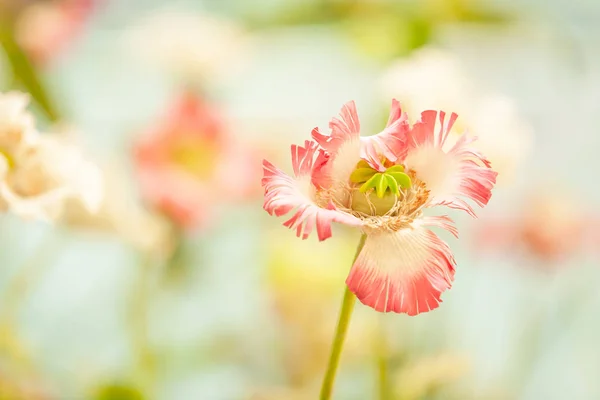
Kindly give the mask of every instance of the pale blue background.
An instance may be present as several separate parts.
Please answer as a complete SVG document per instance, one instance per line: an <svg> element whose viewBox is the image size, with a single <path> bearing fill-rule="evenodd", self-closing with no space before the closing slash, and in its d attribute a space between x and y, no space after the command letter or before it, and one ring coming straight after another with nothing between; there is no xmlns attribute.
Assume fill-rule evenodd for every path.
<svg viewBox="0 0 600 400"><path fill-rule="evenodd" d="M467 253L471 220L459 217L458 222L464 233L462 241L451 240L459 265L455 285L438 311L412 319L392 314L385 318L403 326L397 339L425 349L446 348L468 351L474 361L472 385L482 390L493 385L515 387L521 400L600 399L598 376L600 369L600 300L596 289L600 274L597 258L583 253L551 275L530 268L537 261L509 255L492 259L475 258ZM534 1L494 2L519 11L522 23L509 31L479 31L477 27L450 27L436 36L436 42L459 53L477 83L513 96L522 113L535 129L535 146L512 188L497 191L487 213L505 211L521 199L521 191L549 180L566 182L555 190L571 190L593 209L597 209L600 140L598 118L600 111L600 2ZM153 307L152 342L176 354L170 375L160 383L160 400L227 400L240 398L246 389L277 374L275 351L261 276L264 257L259 250L260 232L279 223L261 211L259 202L232 210L221 228L198 240L203 269L184 291L159 295ZM78 399L91 381L126 374L132 362L125 331L127 296L135 278L137 254L113 238L61 232L59 240L64 246L28 299L19 317L23 333L52 378L62 383L67 399ZM274 116L283 121L280 129L267 134L290 135L290 141L309 133L315 125L324 126L346 100L355 99L368 127L381 108L376 90L380 66L358 55L342 35L328 28L299 28L266 33L259 38L249 68L219 93L237 119L262 122ZM119 154L126 158L132 137L159 113L174 90L169 79L124 55L121 37L124 29L141 13L165 2L157 1L112 1L93 20L83 39L46 74L64 107L84 135L85 145L100 159ZM57 234L49 228L4 217L0 238L0 288L45 236ZM240 335L247 357L262 368L249 369L249 362L211 360L211 348L222 335ZM362 399L371 384L371 377L342 370L338 399ZM207 4L209 9L237 10L247 3L240 0ZM520 356L529 349L536 358L520 372ZM540 320L534 342L526 339L533 320ZM258 9L281 1L252 2ZM170 3L201 8L198 1Z"/></svg>

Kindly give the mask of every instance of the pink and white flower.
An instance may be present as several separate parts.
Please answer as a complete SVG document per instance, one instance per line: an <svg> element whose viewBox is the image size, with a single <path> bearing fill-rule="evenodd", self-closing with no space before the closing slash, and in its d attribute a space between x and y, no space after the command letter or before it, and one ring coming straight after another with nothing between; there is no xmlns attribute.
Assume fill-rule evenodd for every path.
<svg viewBox="0 0 600 400"><path fill-rule="evenodd" d="M229 135L225 122L214 107L195 95L187 93L179 98L163 120L136 145L135 152L137 172L143 195L150 203L170 217L176 224L186 228L194 228L206 226L212 218L217 207L224 199L231 200L243 199L258 193L259 185L254 185L255 179L261 172L257 170L252 151L239 145ZM236 176L233 182L231 176Z"/></svg>
<svg viewBox="0 0 600 400"><path fill-rule="evenodd" d="M281 216L292 213L283 225L296 231L297 236L306 239L315 228L320 241L332 236L332 221L359 228L364 233L364 243L346 281L349 288L362 303L378 311L403 313L414 315L432 310L439 306L441 294L452 285L455 268L455 261L448 245L427 227L442 227L457 237L457 230L448 216L424 216L423 211L436 205L462 210L475 217L475 213L467 198L482 207L489 202L497 174L490 167L489 161L471 146L475 138L464 134L452 145L446 142L457 116L431 110L422 112L420 121L411 126L397 101L393 99L391 112L386 128L376 136L360 137L360 121L353 101L343 105L340 117L330 121L331 135L322 134L316 127L312 133L312 141L307 140L303 146L292 145L293 178L265 160L263 164L264 209L271 215Z"/></svg>

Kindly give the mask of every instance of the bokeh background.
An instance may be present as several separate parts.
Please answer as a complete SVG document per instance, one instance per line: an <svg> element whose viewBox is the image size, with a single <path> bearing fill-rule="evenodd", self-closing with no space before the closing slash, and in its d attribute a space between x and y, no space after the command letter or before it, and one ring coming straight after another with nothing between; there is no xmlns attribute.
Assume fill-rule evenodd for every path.
<svg viewBox="0 0 600 400"><path fill-rule="evenodd" d="M105 172L105 204L99 216L89 216L70 205L65 218L54 224L27 222L9 214L0 217L0 399L172 400L316 399L347 274L359 234L338 227L329 241L301 240L262 210L261 162L264 157L290 172L289 145L305 140L316 125L323 129L346 101L355 99L365 135L382 129L392 97L400 99L414 120L422 109L434 107L459 113L459 127L479 136L500 176L490 204L476 219L454 213L462 238L447 238L458 262L455 284L438 310L414 317L381 314L357 304L335 391L335 399L567 399L600 399L600 372L599 219L600 5L597 1L531 0L264 0L178 1L132 0L1 0L0 88L30 92L39 127L69 134ZM188 180L178 181L157 166L165 163L186 172Z"/></svg>

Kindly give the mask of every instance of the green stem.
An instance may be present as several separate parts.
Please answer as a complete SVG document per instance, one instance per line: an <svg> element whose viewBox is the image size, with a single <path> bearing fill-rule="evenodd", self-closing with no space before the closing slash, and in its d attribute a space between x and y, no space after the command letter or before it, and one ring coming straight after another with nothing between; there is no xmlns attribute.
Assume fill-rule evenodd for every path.
<svg viewBox="0 0 600 400"><path fill-rule="evenodd" d="M0 44L4 49L11 68L14 79L21 83L40 107L49 121L54 122L60 121L59 115L46 89L42 80L38 75L36 68L26 52L21 47L15 39L13 31L13 24L5 18L0 18Z"/></svg>
<svg viewBox="0 0 600 400"><path fill-rule="evenodd" d="M320 396L320 400L330 400L343 346L356 299L356 298L346 285L342 304L333 342L330 357L321 388ZM366 239L366 235L362 234L353 262L354 263L363 247Z"/></svg>
<svg viewBox="0 0 600 400"><path fill-rule="evenodd" d="M378 376L378 391L380 400L389 400L391 391L389 385L389 377L388 366L389 360L388 356L389 352L388 350L386 333L382 325L383 321L380 320L379 325L378 333L375 345L375 353Z"/></svg>
<svg viewBox="0 0 600 400"><path fill-rule="evenodd" d="M164 266L164 274L167 279L176 281L181 278L184 278L189 271L188 270L189 264L186 239L187 239L185 233L182 228L174 224L173 223L172 235L175 246L172 252L169 256Z"/></svg>
<svg viewBox="0 0 600 400"><path fill-rule="evenodd" d="M20 369L22 373L33 373L33 361L25 343L21 342L16 329L16 317L26 297L35 285L42 277L48 266L61 248L57 237L52 234L48 237L44 238L34 253L16 273L6 286L0 304L0 356L4 354L11 362L14 368Z"/></svg>
<svg viewBox="0 0 600 400"><path fill-rule="evenodd" d="M152 385L155 375L155 358L149 340L148 331L149 308L151 297L151 293L153 277L152 271L154 266L150 256L145 255L145 260L138 265L139 269L139 274L135 282L135 287L132 291L131 295L130 314L130 337L135 359L135 372L134 381L142 388L146 391L152 393Z"/></svg>

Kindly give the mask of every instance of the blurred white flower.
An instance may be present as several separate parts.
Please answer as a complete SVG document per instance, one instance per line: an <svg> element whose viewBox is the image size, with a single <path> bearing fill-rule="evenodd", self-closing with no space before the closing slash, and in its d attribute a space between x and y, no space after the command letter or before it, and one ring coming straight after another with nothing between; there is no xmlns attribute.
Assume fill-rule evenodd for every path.
<svg viewBox="0 0 600 400"><path fill-rule="evenodd" d="M457 123L457 132L467 131L479 138L474 144L491 162L493 167L499 174L498 179L500 183L505 182L513 175L520 161L524 159L532 144L532 129L520 116L516 106L512 99L500 94L482 91L468 75L460 61L454 54L434 48L425 48L414 52L409 58L398 60L390 66L382 78L381 85L382 96L386 101L391 97L397 98L410 116L422 110L439 109L449 112L456 112L459 116Z"/></svg>
<svg viewBox="0 0 600 400"><path fill-rule="evenodd" d="M34 131L34 121L33 117L26 109L29 102L29 95L17 92L10 92L5 94L0 94L0 147L3 153L7 153L31 138Z"/></svg>
<svg viewBox="0 0 600 400"><path fill-rule="evenodd" d="M233 21L206 14L168 10L164 10L149 15L141 20L139 24L127 32L125 40L127 50L138 56L146 62L154 64L165 71L187 82L199 83L221 77L232 72L241 65L248 45L244 31Z"/></svg>
<svg viewBox="0 0 600 400"><path fill-rule="evenodd" d="M135 195L132 183L123 172L124 168L116 163L109 163L103 170L103 178L106 194L97 213L92 213L79 202L72 202L65 212L63 221L71 227L91 229L115 233L126 242L143 251L149 251L163 255L169 254L174 245L172 240L173 234L170 226L166 219L147 210Z"/></svg>
<svg viewBox="0 0 600 400"><path fill-rule="evenodd" d="M77 147L50 135L41 135L35 130L33 117L26 109L29 99L26 94L12 92L0 95L0 210L12 212L24 218L32 219L53 220L61 214L66 200L70 198L78 198L89 211L98 210L103 194L100 170L95 165L87 161Z"/></svg>

